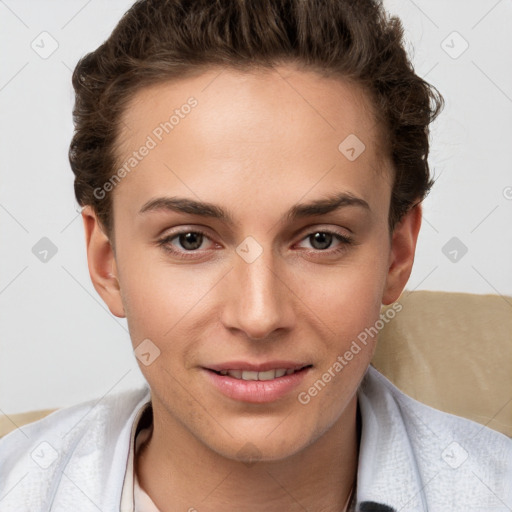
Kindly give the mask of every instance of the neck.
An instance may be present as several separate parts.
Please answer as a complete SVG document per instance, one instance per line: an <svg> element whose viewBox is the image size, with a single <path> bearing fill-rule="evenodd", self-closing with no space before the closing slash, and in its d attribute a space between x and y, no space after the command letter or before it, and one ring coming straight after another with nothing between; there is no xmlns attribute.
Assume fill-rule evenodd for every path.
<svg viewBox="0 0 512 512"><path fill-rule="evenodd" d="M147 492L161 512L170 512L176 510L206 512L222 510L227 512L244 510L272 512L314 510L325 512L343 511L356 479L359 442L359 418L357 412L357 396L355 395L339 419L311 445L283 460L246 463L224 457L210 449L168 417L154 413L153 434L135 458L135 469L141 487Z"/></svg>

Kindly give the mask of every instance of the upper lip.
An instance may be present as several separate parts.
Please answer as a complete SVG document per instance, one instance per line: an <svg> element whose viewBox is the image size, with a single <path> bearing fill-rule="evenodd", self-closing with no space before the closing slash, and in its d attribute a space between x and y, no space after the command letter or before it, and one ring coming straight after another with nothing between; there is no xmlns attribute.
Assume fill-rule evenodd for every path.
<svg viewBox="0 0 512 512"><path fill-rule="evenodd" d="M277 361L269 361L261 363L252 363L244 361L234 361L210 365L206 368L215 371L234 370L262 372L270 370L281 369L292 369L297 370L306 366L310 366L309 363L293 361L275 360Z"/></svg>

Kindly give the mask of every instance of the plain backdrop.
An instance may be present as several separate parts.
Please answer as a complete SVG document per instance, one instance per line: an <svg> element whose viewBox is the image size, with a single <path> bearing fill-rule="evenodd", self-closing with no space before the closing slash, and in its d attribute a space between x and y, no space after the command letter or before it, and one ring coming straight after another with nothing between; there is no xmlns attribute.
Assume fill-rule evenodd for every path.
<svg viewBox="0 0 512 512"><path fill-rule="evenodd" d="M143 381L133 353L125 320L112 316L91 284L87 268L83 226L73 192L73 176L66 156L73 128L71 114L74 99L70 76L78 59L104 42L132 0L0 0L0 144L1 150L0 235L0 415L35 409L62 407L140 385ZM512 30L512 3L501 0L385 0L386 8L401 17L417 73L435 85L446 98L445 110L433 127L430 163L438 182L424 203L424 221L418 244L415 267L407 288L512 295ZM40 246L49 250L46 263L37 256Z"/></svg>

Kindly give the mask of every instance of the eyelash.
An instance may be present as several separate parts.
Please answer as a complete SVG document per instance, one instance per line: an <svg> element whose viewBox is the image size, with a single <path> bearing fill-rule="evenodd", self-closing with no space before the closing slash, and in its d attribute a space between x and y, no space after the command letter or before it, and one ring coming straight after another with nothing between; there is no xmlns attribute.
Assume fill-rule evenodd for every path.
<svg viewBox="0 0 512 512"><path fill-rule="evenodd" d="M170 245L171 241L183 234L191 233L200 234L209 239L211 238L204 232L198 229L192 230L185 230L174 233L158 240L157 245L162 248L167 252L182 259L196 258L195 254L197 250L184 252L176 250ZM341 243L336 249L316 250L308 250L309 253L326 254L335 255L346 250L347 246L354 245L354 240L349 236L330 230L316 230L309 233L300 240L302 241L317 233L320 233L332 235Z"/></svg>

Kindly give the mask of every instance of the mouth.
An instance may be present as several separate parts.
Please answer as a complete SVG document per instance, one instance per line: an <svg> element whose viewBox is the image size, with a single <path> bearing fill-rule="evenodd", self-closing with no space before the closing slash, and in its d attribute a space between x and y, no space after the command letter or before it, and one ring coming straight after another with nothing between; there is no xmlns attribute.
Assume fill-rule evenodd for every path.
<svg viewBox="0 0 512 512"><path fill-rule="evenodd" d="M297 363L292 362L277 361L259 365L236 362L227 363L207 368L203 367L204 373L211 385L224 396L236 401L258 404L271 402L289 396L291 392L303 383L309 371L313 368L312 364Z"/></svg>
<svg viewBox="0 0 512 512"><path fill-rule="evenodd" d="M313 366L311 365L305 365L297 368L277 368L264 371L245 370L237 369L226 369L217 371L212 369L207 369L219 375L231 377L235 379L249 381L267 381L272 380L297 373Z"/></svg>

